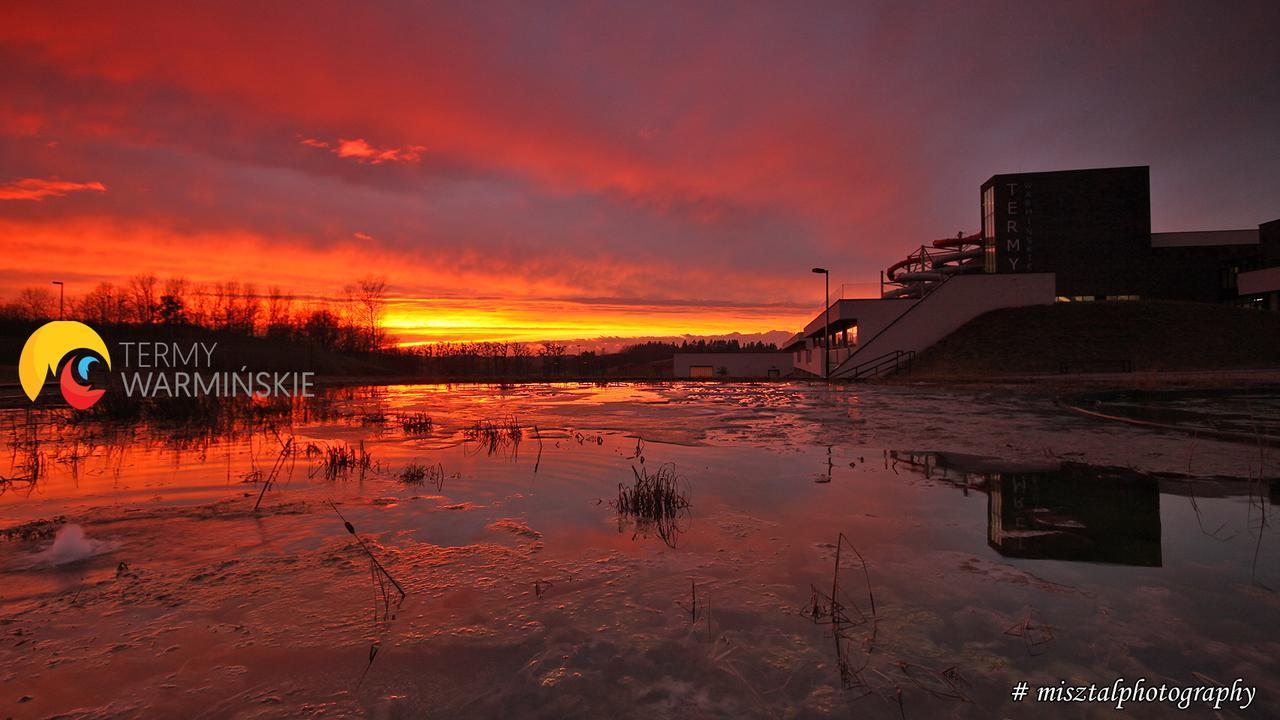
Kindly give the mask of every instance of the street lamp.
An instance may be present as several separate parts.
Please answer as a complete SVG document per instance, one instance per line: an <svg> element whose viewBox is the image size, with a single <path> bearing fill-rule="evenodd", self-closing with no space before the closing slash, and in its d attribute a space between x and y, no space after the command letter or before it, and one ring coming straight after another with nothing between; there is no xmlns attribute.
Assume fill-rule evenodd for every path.
<svg viewBox="0 0 1280 720"><path fill-rule="evenodd" d="M52 281L52 284L59 286L60 290L59 299L59 313L58 320L64 320L63 314L65 289L63 281Z"/></svg>
<svg viewBox="0 0 1280 720"><path fill-rule="evenodd" d="M823 331L824 365L822 376L825 379L829 377L830 367L830 347L829 330L829 310L830 306L829 297L829 273L827 269L819 267L815 267L810 271L816 274L822 274L824 277L824 324Z"/></svg>

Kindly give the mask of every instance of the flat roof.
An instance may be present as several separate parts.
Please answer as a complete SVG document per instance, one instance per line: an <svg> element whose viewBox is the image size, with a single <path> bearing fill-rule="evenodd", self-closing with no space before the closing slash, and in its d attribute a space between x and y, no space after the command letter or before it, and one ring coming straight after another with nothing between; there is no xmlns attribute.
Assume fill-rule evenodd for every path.
<svg viewBox="0 0 1280 720"><path fill-rule="evenodd" d="M1059 170L1027 171L1000 173L990 176L980 187L984 187L991 183L998 178L1039 175L1062 175L1105 172L1110 171L1124 171L1143 170L1149 174L1150 166L1146 165L1137 165L1133 166L1123 166L1082 168Z"/></svg>
<svg viewBox="0 0 1280 720"><path fill-rule="evenodd" d="M1276 291L1280 291L1280 266L1238 273L1238 287L1239 295L1259 294Z"/></svg>
<svg viewBox="0 0 1280 720"><path fill-rule="evenodd" d="M1151 240L1152 247L1229 246L1252 245L1260 244L1260 234L1257 228L1250 229L1195 231L1152 233Z"/></svg>

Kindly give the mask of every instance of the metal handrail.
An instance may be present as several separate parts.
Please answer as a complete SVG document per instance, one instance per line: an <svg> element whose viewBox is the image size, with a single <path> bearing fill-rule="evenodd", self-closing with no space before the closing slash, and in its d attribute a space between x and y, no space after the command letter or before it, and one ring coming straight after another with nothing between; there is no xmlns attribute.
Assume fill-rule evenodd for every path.
<svg viewBox="0 0 1280 720"><path fill-rule="evenodd" d="M868 347L905 317L924 303L938 289L950 282L957 275L949 275L941 281L925 296L914 300L911 306L896 317L873 336L864 342L859 341L858 345L863 348ZM834 372L830 373L830 377L841 377L846 375L847 371L841 371L838 365ZM857 349L842 362L847 363L857 356Z"/></svg>
<svg viewBox="0 0 1280 720"><path fill-rule="evenodd" d="M856 380L865 376L878 376L885 368L891 364L894 372L903 368L902 358L906 358L905 367L909 369L914 359L915 352L910 350L894 350L860 363L841 375Z"/></svg>

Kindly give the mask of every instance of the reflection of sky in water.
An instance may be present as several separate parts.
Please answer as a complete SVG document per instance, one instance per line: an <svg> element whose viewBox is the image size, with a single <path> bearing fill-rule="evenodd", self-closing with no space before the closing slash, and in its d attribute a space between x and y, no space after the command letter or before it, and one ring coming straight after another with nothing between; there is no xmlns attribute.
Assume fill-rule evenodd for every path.
<svg viewBox="0 0 1280 720"><path fill-rule="evenodd" d="M907 717L1008 715L1011 683L1109 682L1117 676L1193 684L1192 672L1229 683L1238 676L1263 687L1250 716L1278 712L1275 525L1257 534L1271 487L1220 479L1183 480L1084 465L1088 462L1163 471L1188 466L1188 440L1068 417L1034 401L881 388L678 385L438 386L336 391L341 418L223 436L177 448L163 433L43 426L37 431L49 472L38 486L0 494L3 526L61 514L119 550L55 570L21 568L48 540L1 542L4 695L3 715L40 716L79 707L126 715L366 714L376 716L767 715L899 717L898 688ZM869 658L859 635L853 645L864 685L842 690L829 628L801 617L813 586L830 586L836 537L843 532L867 561L879 624ZM646 465L673 462L691 489L692 508L674 549L620 521L607 504L630 475L639 435ZM324 481L304 455L286 464L258 514L251 512L260 487L243 481L255 468L268 473L289 433L299 445L365 444L376 464L364 478ZM410 594L394 621L375 627L369 564L324 500L332 498ZM1189 462L1198 476L1243 474L1237 446L1199 442ZM475 420L512 418L525 428L522 442L490 452L464 436ZM409 462L440 463L448 475L442 486L402 486L394 475ZM435 421L431 433L405 434L394 419L410 411L427 411ZM971 704L947 700L942 672L953 667ZM14 415L5 428L16 460L27 416ZM355 688L375 633L383 643L364 685ZM1052 640L1031 644L1018 629L1049 626ZM1168 709L1133 706L1125 714L1151 718ZM701 609L690 621L691 580ZM949 451L887 453L882 447Z"/></svg>

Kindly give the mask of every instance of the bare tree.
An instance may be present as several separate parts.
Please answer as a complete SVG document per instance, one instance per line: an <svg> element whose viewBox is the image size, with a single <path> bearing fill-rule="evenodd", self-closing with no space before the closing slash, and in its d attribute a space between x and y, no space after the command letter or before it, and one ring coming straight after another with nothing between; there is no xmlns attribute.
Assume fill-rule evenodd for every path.
<svg viewBox="0 0 1280 720"><path fill-rule="evenodd" d="M236 283L230 282L214 282L209 289L208 312L207 322L209 327L227 329L231 324L230 295L236 290Z"/></svg>
<svg viewBox="0 0 1280 720"><path fill-rule="evenodd" d="M495 374L507 375L507 357L510 344L503 341L493 342L493 356L495 365L494 370Z"/></svg>
<svg viewBox="0 0 1280 720"><path fill-rule="evenodd" d="M187 298L190 284L185 278L176 277L165 280L164 289L158 301L158 315L161 322L172 325L177 324L185 324L190 321L188 317Z"/></svg>
<svg viewBox="0 0 1280 720"><path fill-rule="evenodd" d="M256 334L261 308L260 299L257 294L256 287L253 283L244 283L236 299L236 317L235 328L246 334L251 335Z"/></svg>
<svg viewBox="0 0 1280 720"><path fill-rule="evenodd" d="M370 275L359 280L353 285L348 285L344 290L355 316L353 320L366 336L368 349L376 350L382 347L385 337L381 325L386 312L388 284L386 277Z"/></svg>
<svg viewBox="0 0 1280 720"><path fill-rule="evenodd" d="M23 289L18 295L14 304L14 314L23 319L35 321L52 319L56 312L57 300L52 291L45 288L32 287Z"/></svg>
<svg viewBox="0 0 1280 720"><path fill-rule="evenodd" d="M512 355L514 360L515 370L517 374L526 374L528 370L529 359L532 355L532 350L526 343L513 343L511 347Z"/></svg>
<svg viewBox="0 0 1280 720"><path fill-rule="evenodd" d="M95 288L84 295L76 305L78 316L89 322L102 325L123 323L128 315L128 302L123 289L117 288L109 282L101 282Z"/></svg>
<svg viewBox="0 0 1280 720"><path fill-rule="evenodd" d="M339 319L330 311L326 309L318 309L310 312L307 316L302 328L304 334L309 340L322 347L333 349L338 342L341 332Z"/></svg>
<svg viewBox="0 0 1280 720"><path fill-rule="evenodd" d="M139 323L150 324L155 322L159 307L157 293L158 280L154 274L138 274L129 279L128 286L128 294L134 319Z"/></svg>
<svg viewBox="0 0 1280 720"><path fill-rule="evenodd" d="M206 283L200 283L191 285L187 293L186 308L186 315L189 323L202 327L211 327L213 323L212 299L214 294L212 288Z"/></svg>
<svg viewBox="0 0 1280 720"><path fill-rule="evenodd" d="M562 360L566 352L566 346L552 341L544 342L540 354L544 362L544 372L549 371L554 375L559 375L562 367Z"/></svg>
<svg viewBox="0 0 1280 720"><path fill-rule="evenodd" d="M271 286L268 291L266 298L266 334L273 336L280 336L288 334L290 330L293 312L292 306L294 299L292 295L283 293L278 286Z"/></svg>

